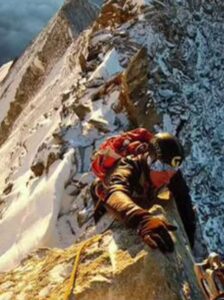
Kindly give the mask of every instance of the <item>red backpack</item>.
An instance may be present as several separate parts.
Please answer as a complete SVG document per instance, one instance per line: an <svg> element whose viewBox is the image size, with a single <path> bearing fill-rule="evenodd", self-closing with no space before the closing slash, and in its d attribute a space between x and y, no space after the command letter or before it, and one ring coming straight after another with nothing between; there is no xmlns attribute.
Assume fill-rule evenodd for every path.
<svg viewBox="0 0 224 300"><path fill-rule="evenodd" d="M99 179L103 180L108 172L115 164L119 159L128 155L137 155L146 151L147 151L150 140L153 138L153 134L147 130L143 128L139 128L134 130L126 132L120 135L109 138L104 142L103 142L99 148L93 156L91 166L94 173Z"/></svg>

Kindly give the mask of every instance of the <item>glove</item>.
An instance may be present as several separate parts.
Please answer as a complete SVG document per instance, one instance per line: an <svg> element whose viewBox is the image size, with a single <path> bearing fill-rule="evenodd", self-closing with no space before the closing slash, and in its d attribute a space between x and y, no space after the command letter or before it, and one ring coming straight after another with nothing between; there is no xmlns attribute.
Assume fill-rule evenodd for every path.
<svg viewBox="0 0 224 300"><path fill-rule="evenodd" d="M174 244L171 236L169 232L169 231L173 231L177 229L177 227L157 217L153 217L149 215L145 215L139 225L138 232L141 237L146 244L153 249L159 248L161 252L165 253L166 252L173 252L174 248Z"/></svg>
<svg viewBox="0 0 224 300"><path fill-rule="evenodd" d="M138 232L141 237L145 243L153 249L158 248L163 252L172 252L174 249L174 245L171 237L168 231L173 231L177 229L176 227L157 217L153 217L148 211L139 207L133 202L129 196L124 193L120 191L116 191L110 195L106 202L106 206L109 211L111 211L117 219L124 222L127 227L134 228L138 228Z"/></svg>

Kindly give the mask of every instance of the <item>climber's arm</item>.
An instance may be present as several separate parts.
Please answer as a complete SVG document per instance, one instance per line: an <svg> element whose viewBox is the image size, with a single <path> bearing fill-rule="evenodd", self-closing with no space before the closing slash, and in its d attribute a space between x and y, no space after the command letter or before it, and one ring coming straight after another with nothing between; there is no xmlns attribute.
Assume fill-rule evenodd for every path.
<svg viewBox="0 0 224 300"><path fill-rule="evenodd" d="M154 217L147 211L136 205L132 199L132 193L134 185L138 183L140 177L143 171L142 168L143 166L141 157L130 159L123 159L114 171L110 176L108 194L106 200L106 206L108 210L114 214L116 218L124 222L129 227L136 228L146 244L147 244L152 248L158 248L164 252L168 252L173 251L174 245L171 237L168 231L171 230L175 230L175 227L156 217Z"/></svg>
<svg viewBox="0 0 224 300"><path fill-rule="evenodd" d="M121 160L118 165L115 169L110 176L109 182L109 186L106 201L106 206L110 212L114 214L116 218L124 222L127 226L131 227L135 227L137 221L135 216L133 216L134 213L145 214L145 211L134 203L131 196L133 191L134 185L138 183L139 178L141 175L141 167L139 162L140 158L134 157L136 158L126 158Z"/></svg>

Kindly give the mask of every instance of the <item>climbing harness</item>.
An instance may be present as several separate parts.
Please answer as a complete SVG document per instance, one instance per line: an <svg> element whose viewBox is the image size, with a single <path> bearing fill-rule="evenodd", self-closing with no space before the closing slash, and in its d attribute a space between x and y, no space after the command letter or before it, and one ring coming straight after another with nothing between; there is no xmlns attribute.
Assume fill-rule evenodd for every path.
<svg viewBox="0 0 224 300"><path fill-rule="evenodd" d="M195 264L195 272L200 286L204 293L206 297L206 300L224 300L224 262L222 262L220 257L219 255L215 253L211 253L207 259L206 259L201 263L199 263Z"/></svg>

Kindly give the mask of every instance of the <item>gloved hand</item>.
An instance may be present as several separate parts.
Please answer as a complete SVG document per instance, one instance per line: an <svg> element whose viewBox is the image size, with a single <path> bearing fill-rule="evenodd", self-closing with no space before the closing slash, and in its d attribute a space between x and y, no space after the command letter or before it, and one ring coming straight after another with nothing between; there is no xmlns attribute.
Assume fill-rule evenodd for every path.
<svg viewBox="0 0 224 300"><path fill-rule="evenodd" d="M147 210L141 208L134 203L129 196L124 193L120 191L116 191L111 194L106 201L106 205L107 209L113 213L117 219L124 222L127 227L137 228L139 234L142 238L144 242L152 248L159 248L163 252L172 252L174 249L174 245L171 237L168 231L173 231L177 229L176 227L157 217L152 216Z"/></svg>
<svg viewBox="0 0 224 300"><path fill-rule="evenodd" d="M173 231L177 229L177 227L157 217L153 217L149 215L145 215L139 225L138 230L139 235L140 235L145 243L150 247L154 249L159 248L163 253L168 252L173 252L174 248L174 244L171 236L169 232L169 231Z"/></svg>

